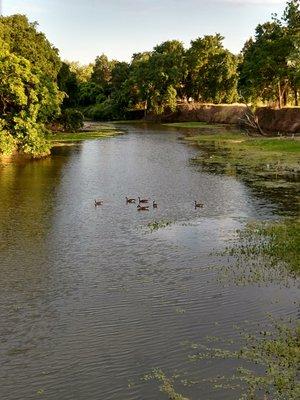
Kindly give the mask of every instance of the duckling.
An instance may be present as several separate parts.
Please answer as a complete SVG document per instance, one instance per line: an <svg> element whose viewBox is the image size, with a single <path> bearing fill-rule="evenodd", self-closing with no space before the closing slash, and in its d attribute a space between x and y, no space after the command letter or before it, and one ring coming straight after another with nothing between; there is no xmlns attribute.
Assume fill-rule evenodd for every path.
<svg viewBox="0 0 300 400"><path fill-rule="evenodd" d="M153 208L157 208L158 206L157 202L155 201L153 201Z"/></svg>
<svg viewBox="0 0 300 400"><path fill-rule="evenodd" d="M201 208L205 205L204 204L200 203L197 203L197 201L194 201L195 206L195 210L197 208Z"/></svg>
<svg viewBox="0 0 300 400"><path fill-rule="evenodd" d="M127 204L131 204L136 202L136 199L134 198L128 198L126 195L126 202Z"/></svg>
<svg viewBox="0 0 300 400"><path fill-rule="evenodd" d="M95 198L94 203L95 207L100 206L103 204L103 201L99 200L96 200Z"/></svg>
<svg viewBox="0 0 300 400"><path fill-rule="evenodd" d="M149 200L147 199L142 199L139 197L138 196L139 204L142 203L148 203Z"/></svg>
<svg viewBox="0 0 300 400"><path fill-rule="evenodd" d="M149 206L142 206L138 205L137 208L138 211L149 211Z"/></svg>

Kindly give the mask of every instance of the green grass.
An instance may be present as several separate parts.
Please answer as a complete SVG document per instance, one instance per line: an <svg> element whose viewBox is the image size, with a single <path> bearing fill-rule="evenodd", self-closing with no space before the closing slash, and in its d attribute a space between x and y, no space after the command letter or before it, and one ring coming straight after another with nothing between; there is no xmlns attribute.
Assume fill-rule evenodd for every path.
<svg viewBox="0 0 300 400"><path fill-rule="evenodd" d="M248 228L248 235L251 230L253 235L260 239L261 239L260 246L258 247L259 253L268 256L272 263L274 265L282 260L292 273L300 276L300 227L299 220L290 220L286 220L273 223L261 224ZM250 247L250 251L253 253L255 249Z"/></svg>
<svg viewBox="0 0 300 400"><path fill-rule="evenodd" d="M219 132L215 134L207 134L207 133L186 137L184 140L197 144L199 148L204 150L209 146L214 146L214 153L208 158L203 153L196 157L195 162L207 164L219 164L235 166L242 165L253 168L264 165L270 170L287 169L299 170L300 140L296 139L282 137L278 138L253 137L249 137L240 132Z"/></svg>
<svg viewBox="0 0 300 400"><path fill-rule="evenodd" d="M194 355L189 356L192 362L201 362L201 360L222 360L226 359L239 360L242 364L231 377L219 376L211 379L214 388L235 389L242 391L243 395L240 397L233 397L246 400L263 399L283 400L285 399L294 400L299 399L300 391L300 386L298 375L300 356L299 346L300 344L300 326L295 326L289 320L285 323L272 320L267 326L266 323L258 327L261 328L252 335L244 329L240 333L240 340L244 343L242 347L232 351L232 343L229 342L227 347L225 343L220 347L214 347L201 345L199 351ZM261 367L261 371L257 373L257 364ZM217 337L216 342L221 342ZM197 344L193 346L197 349Z"/></svg>
<svg viewBox="0 0 300 400"><path fill-rule="evenodd" d="M108 130L98 131L79 132L75 133L56 133L51 135L50 138L52 144L63 143L73 143L80 142L85 140L100 139L106 138L113 137L119 134L120 134L120 132L116 130L110 129L106 129Z"/></svg>
<svg viewBox="0 0 300 400"><path fill-rule="evenodd" d="M159 229L164 228L165 228L171 225L171 223L170 221L162 220L160 221L154 221L147 224L149 225L147 225L151 232L152 231L159 230Z"/></svg>
<svg viewBox="0 0 300 400"><path fill-rule="evenodd" d="M270 138L262 138L260 139L249 139L245 141L245 145L255 147L265 151L291 153L296 153L300 154L300 140L291 139L285 138L280 138L276 139Z"/></svg>
<svg viewBox="0 0 300 400"><path fill-rule="evenodd" d="M166 126L184 128L197 128L208 127L212 127L216 125L209 124L205 122L180 122L178 123L167 123L162 125Z"/></svg>
<svg viewBox="0 0 300 400"><path fill-rule="evenodd" d="M133 124L146 123L150 123L142 119L138 119L136 120L123 120L111 121L112 124Z"/></svg>

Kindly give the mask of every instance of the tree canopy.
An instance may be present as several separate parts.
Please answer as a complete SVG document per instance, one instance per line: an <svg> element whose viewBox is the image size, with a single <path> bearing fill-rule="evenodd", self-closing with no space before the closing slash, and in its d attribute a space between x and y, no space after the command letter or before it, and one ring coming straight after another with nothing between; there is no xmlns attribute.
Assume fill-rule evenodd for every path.
<svg viewBox="0 0 300 400"><path fill-rule="evenodd" d="M150 51L133 54L130 63L111 60L104 54L97 56L94 62L84 66L76 62L61 62L58 51L38 29L38 24L29 22L25 15L0 16L0 153L8 154L18 149L34 156L44 155L50 150L46 140L47 128L54 121L58 121L66 128L82 125L82 112L86 117L103 120L125 118L129 111L158 115L175 111L178 101L194 101L216 103L231 103L237 101L266 104L280 107L299 103L300 79L300 0L289 0L282 16L273 15L271 20L256 27L254 37L247 40L241 53L236 56L223 46L223 37L219 34L202 36L192 40L189 47L185 48L182 42L175 40L169 40L157 45ZM73 112L69 109L79 109L80 113Z"/></svg>
<svg viewBox="0 0 300 400"><path fill-rule="evenodd" d="M256 100L277 102L279 106L286 105L293 95L295 105L298 105L299 80L300 66L300 13L299 0L288 1L284 14L280 19L274 14L272 21L261 24L257 26L254 39L251 39L246 43L242 52L242 62L240 66L240 90L247 100L254 101Z"/></svg>

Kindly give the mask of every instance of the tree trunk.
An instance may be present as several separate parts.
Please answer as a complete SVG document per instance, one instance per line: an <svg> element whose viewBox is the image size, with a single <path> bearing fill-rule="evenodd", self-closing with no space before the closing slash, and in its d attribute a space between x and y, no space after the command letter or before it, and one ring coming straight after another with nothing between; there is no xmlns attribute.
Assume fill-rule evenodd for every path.
<svg viewBox="0 0 300 400"><path fill-rule="evenodd" d="M298 106L299 105L298 98L298 93L297 88L294 88L294 98L295 106Z"/></svg>
<svg viewBox="0 0 300 400"><path fill-rule="evenodd" d="M278 84L278 105L280 110L282 107L282 100L281 85L279 81Z"/></svg>
<svg viewBox="0 0 300 400"><path fill-rule="evenodd" d="M283 105L284 107L287 106L288 92L287 88L285 91L284 89L283 96Z"/></svg>

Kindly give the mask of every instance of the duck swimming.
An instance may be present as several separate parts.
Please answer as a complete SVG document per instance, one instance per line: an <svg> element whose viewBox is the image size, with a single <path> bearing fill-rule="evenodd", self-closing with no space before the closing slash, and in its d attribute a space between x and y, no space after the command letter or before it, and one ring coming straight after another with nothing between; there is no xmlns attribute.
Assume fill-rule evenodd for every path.
<svg viewBox="0 0 300 400"><path fill-rule="evenodd" d="M148 203L149 200L147 199L142 199L139 197L138 196L139 204L142 203Z"/></svg>
<svg viewBox="0 0 300 400"><path fill-rule="evenodd" d="M138 211L149 211L149 206L144 206L138 205L137 208Z"/></svg>
<svg viewBox="0 0 300 400"><path fill-rule="evenodd" d="M128 198L126 195L126 202L127 204L131 204L136 202L136 199L134 198Z"/></svg>
<svg viewBox="0 0 300 400"><path fill-rule="evenodd" d="M195 207L196 208L201 208L205 205L196 201L194 201Z"/></svg>

